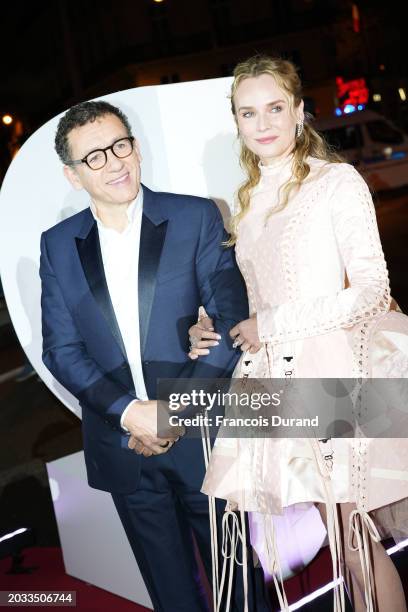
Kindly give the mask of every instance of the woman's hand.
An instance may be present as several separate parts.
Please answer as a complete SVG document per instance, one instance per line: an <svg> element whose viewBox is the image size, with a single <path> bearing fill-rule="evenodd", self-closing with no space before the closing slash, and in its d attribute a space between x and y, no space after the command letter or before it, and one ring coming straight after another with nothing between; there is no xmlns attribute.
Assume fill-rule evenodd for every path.
<svg viewBox="0 0 408 612"><path fill-rule="evenodd" d="M256 315L239 323L230 330L230 335L234 340L233 348L239 347L244 352L249 350L250 353L255 353L259 351L262 345L259 338L257 326L257 318Z"/></svg>
<svg viewBox="0 0 408 612"><path fill-rule="evenodd" d="M189 329L190 347L189 357L193 360L197 359L200 355L206 355L210 352L209 347L215 346L219 344L218 340L222 337L214 331L212 319L207 316L202 318L194 325Z"/></svg>

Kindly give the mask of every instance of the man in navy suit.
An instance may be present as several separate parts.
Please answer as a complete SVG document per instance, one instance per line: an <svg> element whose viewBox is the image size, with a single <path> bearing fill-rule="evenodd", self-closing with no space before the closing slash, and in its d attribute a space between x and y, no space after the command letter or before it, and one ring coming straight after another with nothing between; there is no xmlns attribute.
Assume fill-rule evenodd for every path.
<svg viewBox="0 0 408 612"><path fill-rule="evenodd" d="M140 183L140 154L126 116L117 108L101 100L77 104L64 115L58 124L55 145L67 178L75 189L85 189L90 197L90 207L51 228L42 234L40 272L42 284L43 361L55 378L77 397L82 407L85 456L89 485L111 493L156 611L171 612L196 612L208 609L199 579L191 540L194 533L207 573L211 577L211 563L208 500L200 491L205 470L201 441L170 433L163 439L157 433L157 382L158 378L230 377L240 353L232 347L228 331L248 315L246 292L232 252L221 244L226 238L220 213L212 201L196 197L154 192ZM188 359L188 329L195 320L200 304L214 320L220 341L209 354L196 363ZM268 610L264 597L262 571L257 569L250 574L251 610ZM237 573L233 610L243 610L242 587Z"/></svg>

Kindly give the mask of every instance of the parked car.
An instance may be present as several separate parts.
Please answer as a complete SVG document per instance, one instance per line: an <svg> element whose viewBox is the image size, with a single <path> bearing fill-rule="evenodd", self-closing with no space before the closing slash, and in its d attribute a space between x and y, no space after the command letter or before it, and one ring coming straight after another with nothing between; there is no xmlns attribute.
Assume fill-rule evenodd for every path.
<svg viewBox="0 0 408 612"><path fill-rule="evenodd" d="M354 165L365 178L372 189L379 191L408 185L408 136L385 117L373 111L363 110L333 118L317 118L313 125L316 129L325 136L326 140L350 162Z"/></svg>

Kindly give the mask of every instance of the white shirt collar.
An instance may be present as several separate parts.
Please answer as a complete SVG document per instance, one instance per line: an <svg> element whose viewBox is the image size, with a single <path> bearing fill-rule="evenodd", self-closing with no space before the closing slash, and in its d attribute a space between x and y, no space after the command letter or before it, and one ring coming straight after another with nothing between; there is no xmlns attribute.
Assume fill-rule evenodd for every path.
<svg viewBox="0 0 408 612"><path fill-rule="evenodd" d="M130 227L133 223L137 212L141 211L143 207L143 189L141 185L140 185L138 193L136 197L129 205L126 211L127 216L129 223L128 227ZM109 229L103 223L98 216L96 208L92 200L91 200L90 204L90 208L91 212L99 227L101 227L105 229Z"/></svg>

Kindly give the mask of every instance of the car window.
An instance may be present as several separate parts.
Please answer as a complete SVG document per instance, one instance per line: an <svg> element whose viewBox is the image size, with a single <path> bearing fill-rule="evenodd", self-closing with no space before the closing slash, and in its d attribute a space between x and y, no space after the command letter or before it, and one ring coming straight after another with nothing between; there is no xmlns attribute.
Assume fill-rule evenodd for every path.
<svg viewBox="0 0 408 612"><path fill-rule="evenodd" d="M382 120L375 120L367 122L367 127L370 137L373 141L378 142L389 144L401 144L403 141L403 137L402 133L394 128L386 122Z"/></svg>
<svg viewBox="0 0 408 612"><path fill-rule="evenodd" d="M349 125L321 131L322 133L328 143L337 150L346 150L358 148L362 145L361 129L359 125Z"/></svg>

